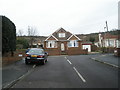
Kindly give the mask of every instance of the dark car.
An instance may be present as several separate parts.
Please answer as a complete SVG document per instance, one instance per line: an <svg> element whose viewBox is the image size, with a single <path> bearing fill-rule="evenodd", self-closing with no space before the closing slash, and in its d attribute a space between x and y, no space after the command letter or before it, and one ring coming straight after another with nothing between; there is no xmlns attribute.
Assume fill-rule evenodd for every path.
<svg viewBox="0 0 120 90"><path fill-rule="evenodd" d="M42 49L36 48L32 48L26 53L25 62L26 64L33 63L31 62L35 63L40 64L40 63L44 65L45 63L46 61L47 63L47 56L48 56L46 52Z"/></svg>
<svg viewBox="0 0 120 90"><path fill-rule="evenodd" d="M114 53L115 56L119 56L120 58L120 48L115 48Z"/></svg>
<svg viewBox="0 0 120 90"><path fill-rule="evenodd" d="M28 48L25 52L25 53L29 52L30 48Z"/></svg>

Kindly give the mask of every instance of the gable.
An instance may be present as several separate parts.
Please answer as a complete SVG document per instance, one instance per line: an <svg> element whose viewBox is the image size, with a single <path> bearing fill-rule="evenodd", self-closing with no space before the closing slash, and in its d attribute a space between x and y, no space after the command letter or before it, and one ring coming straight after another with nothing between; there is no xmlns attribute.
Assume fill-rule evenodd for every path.
<svg viewBox="0 0 120 90"><path fill-rule="evenodd" d="M71 33L67 31L62 28L59 29L52 34L54 36L59 40L67 40L72 34ZM59 34L61 34L64 33L66 34L64 35L65 37L59 37Z"/></svg>
<svg viewBox="0 0 120 90"><path fill-rule="evenodd" d="M59 33L66 33L67 31L62 28L61 28L56 32Z"/></svg>
<svg viewBox="0 0 120 90"><path fill-rule="evenodd" d="M50 36L49 39L46 40L57 40L52 36Z"/></svg>
<svg viewBox="0 0 120 90"><path fill-rule="evenodd" d="M54 40L61 41L62 39L62 41L66 40L64 41L71 40L82 40L80 38L73 34L68 31L67 31L62 28L61 28L57 30L53 33L51 33L53 34L49 36L45 41L50 40Z"/></svg>
<svg viewBox="0 0 120 90"><path fill-rule="evenodd" d="M67 40L82 40L76 36L77 35L72 34Z"/></svg>
<svg viewBox="0 0 120 90"><path fill-rule="evenodd" d="M57 40L58 42L58 40L55 36L51 35L44 41L53 40Z"/></svg>
<svg viewBox="0 0 120 90"><path fill-rule="evenodd" d="M74 36L73 36L68 40L79 40Z"/></svg>

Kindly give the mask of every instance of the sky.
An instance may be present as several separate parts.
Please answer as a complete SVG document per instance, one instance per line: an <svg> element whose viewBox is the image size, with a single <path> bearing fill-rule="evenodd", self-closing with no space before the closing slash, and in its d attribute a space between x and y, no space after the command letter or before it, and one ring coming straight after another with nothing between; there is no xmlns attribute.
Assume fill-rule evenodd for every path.
<svg viewBox="0 0 120 90"><path fill-rule="evenodd" d="M6 16L7 17L15 24L17 33L20 29L23 33L23 35L27 35L28 27L29 26L34 28L35 30L36 28L36 34L42 36L48 36L61 27L70 32L74 34L88 34L90 33L103 32L107 30L103 28L106 26L105 21L109 22L108 23L108 27L109 31L113 29L117 29L118 27L118 4L119 0L0 0L0 15Z"/></svg>

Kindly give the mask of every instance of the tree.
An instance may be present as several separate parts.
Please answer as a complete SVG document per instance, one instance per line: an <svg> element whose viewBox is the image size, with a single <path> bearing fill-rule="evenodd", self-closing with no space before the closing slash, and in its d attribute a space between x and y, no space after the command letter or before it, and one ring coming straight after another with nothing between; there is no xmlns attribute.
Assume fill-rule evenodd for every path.
<svg viewBox="0 0 120 90"><path fill-rule="evenodd" d="M17 48L22 49L27 49L29 47L29 43L28 40L23 37L19 38L18 38L16 42L17 46Z"/></svg>
<svg viewBox="0 0 120 90"><path fill-rule="evenodd" d="M20 29L17 34L19 36L23 36L23 32L24 33L22 29Z"/></svg>
<svg viewBox="0 0 120 90"><path fill-rule="evenodd" d="M11 20L4 16L2 16L2 53L5 54L5 53L10 51L11 52L11 56L15 55L14 54L13 50L14 52L16 49L16 26L15 25Z"/></svg>
<svg viewBox="0 0 120 90"><path fill-rule="evenodd" d="M36 28L35 28L28 26L28 35L30 39L30 47L32 48L33 47L33 43L35 39L36 33Z"/></svg>
<svg viewBox="0 0 120 90"><path fill-rule="evenodd" d="M90 43L91 41L94 45L95 39L94 37L90 37L89 39Z"/></svg>

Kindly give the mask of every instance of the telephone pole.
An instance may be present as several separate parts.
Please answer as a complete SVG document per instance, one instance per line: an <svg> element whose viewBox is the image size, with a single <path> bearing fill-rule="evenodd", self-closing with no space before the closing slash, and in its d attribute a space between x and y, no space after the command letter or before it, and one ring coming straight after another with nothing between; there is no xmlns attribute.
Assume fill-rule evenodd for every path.
<svg viewBox="0 0 120 90"><path fill-rule="evenodd" d="M109 34L108 36L108 53L109 51L110 43L109 38ZM107 33L108 35L108 25L106 20L106 25Z"/></svg>

